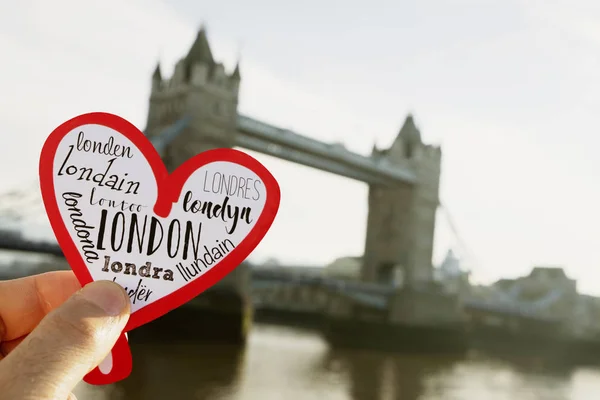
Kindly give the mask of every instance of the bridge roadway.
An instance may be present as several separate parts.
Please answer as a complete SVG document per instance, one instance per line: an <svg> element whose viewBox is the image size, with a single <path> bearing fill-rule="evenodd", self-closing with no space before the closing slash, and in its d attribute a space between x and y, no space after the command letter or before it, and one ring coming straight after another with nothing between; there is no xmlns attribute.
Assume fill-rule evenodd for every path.
<svg viewBox="0 0 600 400"><path fill-rule="evenodd" d="M281 306L291 308L295 301L300 301L298 293L304 288L316 288L323 289L330 293L337 293L355 301L379 309L386 309L388 301L397 289L391 285L373 284L332 279L323 275L303 275L291 273L288 268L264 268L245 263L248 267L249 287L250 292L244 295L263 297L263 294L286 291L285 296L292 296L291 301ZM539 311L558 301L562 293L561 288L555 288L546 296L536 301L528 302L519 301L515 293L505 293L501 300L485 301L478 299L465 299L464 306L468 309L481 312L516 315L529 318L539 318ZM7 233L0 231L0 250L18 251L30 253L43 254L64 257L62 250L56 243L46 242L36 242L25 240L17 234ZM225 294L229 288L221 287L214 290ZM414 287L418 291L427 291L426 288Z"/></svg>
<svg viewBox="0 0 600 400"><path fill-rule="evenodd" d="M355 303L362 304L374 309L387 310L390 299L398 289L390 285L364 283L333 279L322 275L305 276L291 273L284 267L274 269L257 267L247 264L247 268L243 268L247 273L250 281L243 295L258 308L265 304L263 299L270 298L268 306L276 306L287 309L304 302L303 307L314 308L319 306L319 300L303 297L303 293L311 293L316 297L322 296L324 292L331 294L338 294ZM0 237L0 249L24 251L33 253L48 254L65 257L57 244L26 241L16 238L9 240ZM224 293L228 290L234 290L227 285L217 285L214 290ZM412 289L418 292L428 292L430 288L417 286ZM202 295L198 298L198 304L202 304ZM235 272L243 269L237 268Z"/></svg>
<svg viewBox="0 0 600 400"><path fill-rule="evenodd" d="M340 145L324 143L288 130L276 127L243 115L238 115L237 126L236 145L243 148L261 153L363 182L384 185L413 184L417 181L414 172L407 168L391 164L387 159L375 159L352 152ZM192 120L190 116L185 116L156 136L150 139L161 156L168 145L188 128Z"/></svg>
<svg viewBox="0 0 600 400"><path fill-rule="evenodd" d="M312 285L325 286L337 290L345 292L362 292L366 294L383 295L388 295L392 293L394 288L387 285L342 281L321 276L295 276L285 271L285 266L281 270L265 269L251 267L251 275L253 279L259 286L266 286L283 283L298 285ZM30 253L51 255L60 257L64 257L62 250L58 244L49 242L25 240L17 234L5 233L0 231L0 250L17 251Z"/></svg>
<svg viewBox="0 0 600 400"><path fill-rule="evenodd" d="M344 294L358 301L369 304L378 308L386 307L388 297L394 292L394 287L384 285L342 281L321 276L293 276L283 268L279 270L257 268L248 264L251 282L250 288L251 292L267 290L272 290L277 287L285 286L304 287L310 286L324 288L330 291ZM13 234L0 232L0 250L18 251L30 253L52 255L60 257L65 257L57 243L45 242L37 242L25 240L17 234Z"/></svg>
<svg viewBox="0 0 600 400"><path fill-rule="evenodd" d="M386 159L375 159L354 153L339 145L323 143L291 131L273 126L243 115L238 115L237 119L236 146L255 151L367 183L385 185L412 184L416 181L416 177L410 169L392 165ZM261 284L261 278L254 275L254 269L248 272L246 266L240 266L210 291L213 292L231 292L245 303L253 289L245 276L252 272L251 282L253 286ZM18 238L4 235L0 240L0 249L14 250L62 256L62 251L57 244L24 242ZM184 116L169 127L150 139L157 151L162 156L165 150L174 140L191 126L192 120L191 116ZM383 293L372 293L369 287L351 287L331 281L321 281L317 285L355 296L366 297L362 300L382 307L386 304ZM271 282L276 285L271 276L264 284ZM298 285L303 285L307 282L294 282Z"/></svg>

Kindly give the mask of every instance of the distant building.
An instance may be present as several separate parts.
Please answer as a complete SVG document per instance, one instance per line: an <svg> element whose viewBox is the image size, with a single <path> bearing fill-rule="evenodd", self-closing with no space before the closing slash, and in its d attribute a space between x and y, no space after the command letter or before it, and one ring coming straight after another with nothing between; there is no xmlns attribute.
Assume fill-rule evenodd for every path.
<svg viewBox="0 0 600 400"><path fill-rule="evenodd" d="M269 258L261 264L258 266L263 267L269 268L274 267L279 267L281 264L278 260L273 258Z"/></svg>
<svg viewBox="0 0 600 400"><path fill-rule="evenodd" d="M561 267L534 267L529 275L513 279L502 279L492 284L486 301L505 307L509 307L543 317L566 318L573 312L578 297L576 281L568 277Z"/></svg>
<svg viewBox="0 0 600 400"><path fill-rule="evenodd" d="M285 271L293 276L302 277L320 277L324 275L325 269L320 266L305 266L302 265L298 266L290 266L280 267L280 270Z"/></svg>
<svg viewBox="0 0 600 400"><path fill-rule="evenodd" d="M568 329L575 337L582 337L590 339L596 339L600 338L600 298L587 295L580 295L576 305L569 319L568 325Z"/></svg>
<svg viewBox="0 0 600 400"><path fill-rule="evenodd" d="M341 257L336 259L325 267L325 276L333 279L337 279L353 281L359 281L361 277L362 257L347 256L345 257Z"/></svg>
<svg viewBox="0 0 600 400"><path fill-rule="evenodd" d="M291 278L294 277L320 277L324 275L325 268L319 266L289 265L282 265L273 259L271 259L261 264L252 264L251 267L257 271L266 272L284 273Z"/></svg>
<svg viewBox="0 0 600 400"><path fill-rule="evenodd" d="M469 288L469 272L462 270L459 259L455 255L453 251L449 250L444 260L438 268L434 269L434 280L440 284L446 293L458 294L467 292Z"/></svg>
<svg viewBox="0 0 600 400"><path fill-rule="evenodd" d="M470 308L485 309L494 313L501 313L505 315L519 315L534 318L552 319L560 321L562 332L574 337L590 339L600 338L600 298L578 293L576 280L568 277L562 267L543 267L539 266L533 268L528 275L514 279L502 279L487 287L480 287L472 291L471 300L478 302L478 307L471 303Z"/></svg>

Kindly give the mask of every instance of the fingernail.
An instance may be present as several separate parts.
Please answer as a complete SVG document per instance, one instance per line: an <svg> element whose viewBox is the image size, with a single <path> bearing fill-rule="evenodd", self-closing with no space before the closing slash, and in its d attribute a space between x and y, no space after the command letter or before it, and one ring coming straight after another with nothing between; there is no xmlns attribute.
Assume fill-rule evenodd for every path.
<svg viewBox="0 0 600 400"><path fill-rule="evenodd" d="M124 291L118 284L108 281L96 281L85 286L81 291L81 295L89 301L95 304L105 311L109 316L116 316L122 313L126 307L129 300L126 296Z"/></svg>

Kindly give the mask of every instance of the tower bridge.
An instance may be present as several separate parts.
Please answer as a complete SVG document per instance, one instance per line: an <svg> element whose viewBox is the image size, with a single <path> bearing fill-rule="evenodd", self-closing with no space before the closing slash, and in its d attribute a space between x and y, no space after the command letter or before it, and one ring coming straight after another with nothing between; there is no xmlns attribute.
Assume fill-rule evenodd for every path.
<svg viewBox="0 0 600 400"><path fill-rule="evenodd" d="M390 320L409 320L419 313L393 306L390 293L400 290L391 288L391 282L400 275L404 287L424 287L433 280L432 258L436 212L439 205L439 187L442 153L440 147L424 143L412 115L408 115L391 146L386 149L373 148L370 156L356 154L338 145L324 143L284 128L280 128L238 113L238 99L242 75L239 63L231 73L214 58L204 28L201 28L187 54L176 63L172 76L164 77L158 64L151 78L151 90L147 120L143 131L159 152L168 170L173 170L194 155L213 148L239 147L363 182L369 185L367 229L359 284L341 284L328 280L295 282L296 286L318 286L352 301L377 308L387 307ZM240 300L234 313L246 314L251 295L250 274L245 266L240 266L218 285L218 290L234 293ZM56 253L58 249L28 244L17 244L13 241L0 239L0 247ZM263 282L263 288L275 281L273 276L257 278L260 274L253 277L251 282ZM352 312L344 310L346 317L351 317ZM328 311L341 315L339 310ZM405 303L413 300L404 298Z"/></svg>
<svg viewBox="0 0 600 400"><path fill-rule="evenodd" d="M240 147L364 182L369 185L367 229L362 277L365 282L388 282L396 269L401 269L407 281L427 281L432 279L432 256L436 211L439 204L439 184L441 169L441 148L424 143L412 115L407 116L395 140L387 150L374 147L369 157L354 153L340 146L321 142L283 128L279 128L238 113L238 98L242 75L239 63L230 74L219 61L214 59L204 27L199 32L187 55L177 62L171 77L164 77L158 64L151 78L152 85L145 133L158 149L168 169L172 170L189 158L205 150L222 147Z"/></svg>

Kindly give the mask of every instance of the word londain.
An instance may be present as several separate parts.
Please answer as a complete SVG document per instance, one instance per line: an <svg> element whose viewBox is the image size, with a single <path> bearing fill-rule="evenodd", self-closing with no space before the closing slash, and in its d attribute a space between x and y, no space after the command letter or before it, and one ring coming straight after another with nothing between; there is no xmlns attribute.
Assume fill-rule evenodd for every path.
<svg viewBox="0 0 600 400"><path fill-rule="evenodd" d="M106 250L108 246L114 252L119 252L125 245L125 251L129 254L134 252L142 255L149 256L157 252L162 247L166 247L165 254L171 259L180 257L185 261L191 256L196 260L200 250L200 238L203 224L199 222L196 229L191 221L182 222L177 219L172 219L165 229L160 220L153 216L144 215L140 218L137 213L126 213L119 211L111 215L107 209L102 209L101 214L96 245L97 251Z"/></svg>
<svg viewBox="0 0 600 400"><path fill-rule="evenodd" d="M128 173L124 173L123 177L116 174L108 175L113 165L117 158L113 158L108 161L106 169L104 172L98 172L90 167L79 167L73 164L68 164L74 148L74 146L70 144L68 153L61 165L58 171L58 176L68 175L69 176L75 176L78 181L84 180L89 182L92 181L100 187L108 187L112 190L118 191L120 192L125 190L125 194L137 194L140 186L140 181L126 180Z"/></svg>

